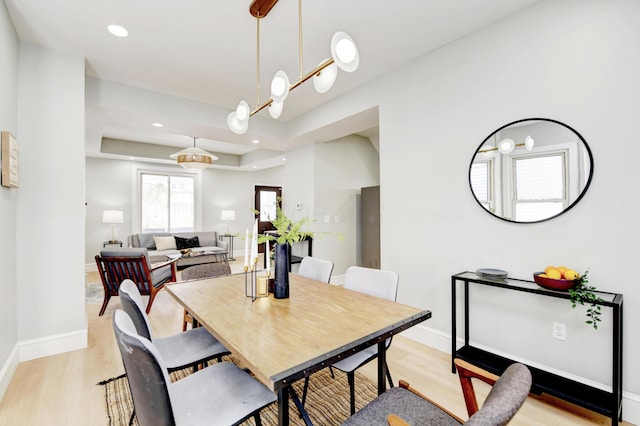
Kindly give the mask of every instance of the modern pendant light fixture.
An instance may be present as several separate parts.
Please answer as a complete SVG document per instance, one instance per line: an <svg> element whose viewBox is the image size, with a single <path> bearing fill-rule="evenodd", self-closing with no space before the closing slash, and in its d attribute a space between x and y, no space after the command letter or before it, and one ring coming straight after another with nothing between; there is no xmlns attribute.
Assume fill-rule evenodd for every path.
<svg viewBox="0 0 640 426"><path fill-rule="evenodd" d="M201 170L206 168L212 164L212 162L218 159L218 157L207 152L195 146L197 137L193 137L193 147L187 148L170 155L170 158L176 160L178 164L187 169L197 170Z"/></svg>
<svg viewBox="0 0 640 426"><path fill-rule="evenodd" d="M260 99L260 19L265 17L278 0L253 0L250 6L250 13L257 19L257 103L255 109L250 110L246 101L240 101L236 109L229 114L227 120L228 127L235 133L244 134L248 129L248 122L250 117L267 107L272 118L276 119L280 117L286 100L290 92L311 78L315 89L319 93L325 93L330 89L336 80L338 68L346 72L354 72L359 66L359 55L357 46L351 37L345 32L339 31L334 34L331 41L331 58L325 60L308 73L303 74L302 23L302 0L298 0L299 12L299 52L300 72L297 82L291 83L287 74L282 69L276 72L271 82L270 89L270 99L261 104Z"/></svg>
<svg viewBox="0 0 640 426"><path fill-rule="evenodd" d="M516 144L514 140L509 138L502 139L501 141L497 142L495 147L484 147L477 152L484 153L498 150L502 154L508 154L512 152L515 148L520 147L524 147L528 151L532 151L534 147L535 142L532 136L528 135L525 139L523 143Z"/></svg>

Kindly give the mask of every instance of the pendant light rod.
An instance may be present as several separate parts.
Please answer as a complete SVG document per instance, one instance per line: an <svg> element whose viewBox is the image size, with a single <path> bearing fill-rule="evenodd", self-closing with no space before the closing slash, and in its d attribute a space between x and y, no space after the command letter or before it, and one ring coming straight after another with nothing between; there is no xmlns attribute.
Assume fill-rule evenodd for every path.
<svg viewBox="0 0 640 426"><path fill-rule="evenodd" d="M326 68L336 62L333 58L329 58L321 64L303 76L296 82L290 85L290 91L296 88L313 77L315 75L319 73ZM255 109L250 112L250 116L254 115L270 105L274 101L270 98L262 104L258 105Z"/></svg>
<svg viewBox="0 0 640 426"><path fill-rule="evenodd" d="M260 18L259 14L256 18L257 24L257 44L256 61L257 67L256 66L257 89L257 100L256 105L260 106Z"/></svg>
<svg viewBox="0 0 640 426"><path fill-rule="evenodd" d="M299 78L302 79L303 75L303 52L302 29L302 0L298 0L299 8Z"/></svg>

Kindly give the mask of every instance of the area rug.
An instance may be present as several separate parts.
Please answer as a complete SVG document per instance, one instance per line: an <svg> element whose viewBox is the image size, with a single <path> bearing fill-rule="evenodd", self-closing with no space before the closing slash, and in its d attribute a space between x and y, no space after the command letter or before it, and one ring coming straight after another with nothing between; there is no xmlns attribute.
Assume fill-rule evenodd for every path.
<svg viewBox="0 0 640 426"><path fill-rule="evenodd" d="M101 282L91 282L86 284L85 291L85 299L86 303L91 304L101 304L104 299L104 291L103 286Z"/></svg>
<svg viewBox="0 0 640 426"><path fill-rule="evenodd" d="M342 424L349 416L349 388L345 372L334 371L335 378L332 378L328 367L312 375L309 382L309 388L305 407L314 425L325 426L333 426ZM107 414L109 419L109 426L128 426L133 406L126 376L123 375L97 383L104 387ZM356 389L356 409L360 409L377 396L377 385L365 376L356 371L355 377ZM277 402L260 412L263 425L277 425ZM290 400L290 425L304 425L294 404ZM178 380L190 374L191 368L171 373L172 380ZM300 380L292 386L301 399L304 380ZM241 424L244 426L255 425L253 417ZM225 359L234 362L232 356ZM133 426L138 424L134 417Z"/></svg>

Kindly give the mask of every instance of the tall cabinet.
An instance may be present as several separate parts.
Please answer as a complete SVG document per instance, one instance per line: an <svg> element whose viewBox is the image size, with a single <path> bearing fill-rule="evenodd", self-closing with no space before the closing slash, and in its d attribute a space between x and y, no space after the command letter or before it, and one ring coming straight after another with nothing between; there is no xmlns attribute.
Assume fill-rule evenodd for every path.
<svg viewBox="0 0 640 426"><path fill-rule="evenodd" d="M370 268L379 269L381 264L380 257L380 186L369 187L361 188L361 215L360 219L361 225L361 238L362 266Z"/></svg>

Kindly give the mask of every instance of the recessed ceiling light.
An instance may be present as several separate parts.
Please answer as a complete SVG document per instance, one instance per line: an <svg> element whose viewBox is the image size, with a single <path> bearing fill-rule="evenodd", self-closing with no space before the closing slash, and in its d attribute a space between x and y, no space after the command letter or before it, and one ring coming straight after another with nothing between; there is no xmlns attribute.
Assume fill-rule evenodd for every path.
<svg viewBox="0 0 640 426"><path fill-rule="evenodd" d="M158 122L154 122L152 125L155 127L159 127L158 128L165 126L163 124Z"/></svg>
<svg viewBox="0 0 640 426"><path fill-rule="evenodd" d="M282 161L286 161L286 157L284 157L283 156Z"/></svg>
<svg viewBox="0 0 640 426"><path fill-rule="evenodd" d="M259 140L255 139L253 139L252 142L254 144L259 144Z"/></svg>
<svg viewBox="0 0 640 426"><path fill-rule="evenodd" d="M107 28L110 33L115 36L120 37L127 37L128 35L128 30L120 25L112 24L107 27Z"/></svg>
<svg viewBox="0 0 640 426"><path fill-rule="evenodd" d="M258 167L255 165L251 166L255 169Z"/></svg>
<svg viewBox="0 0 640 426"><path fill-rule="evenodd" d="M135 157L129 157L129 160L135 160Z"/></svg>

